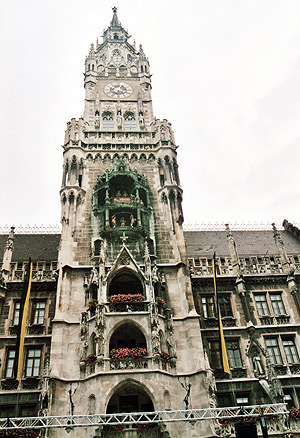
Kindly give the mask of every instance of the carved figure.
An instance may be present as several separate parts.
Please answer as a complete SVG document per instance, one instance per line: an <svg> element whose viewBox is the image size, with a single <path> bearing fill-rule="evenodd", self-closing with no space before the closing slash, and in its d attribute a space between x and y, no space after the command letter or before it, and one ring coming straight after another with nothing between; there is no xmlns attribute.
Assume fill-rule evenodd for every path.
<svg viewBox="0 0 300 438"><path fill-rule="evenodd" d="M121 227L125 227L126 226L126 222L124 217L121 217L120 221L120 225Z"/></svg>
<svg viewBox="0 0 300 438"><path fill-rule="evenodd" d="M159 282L158 269L156 265L157 264L155 264L152 270L152 279L153 283L157 283Z"/></svg>
<svg viewBox="0 0 300 438"><path fill-rule="evenodd" d="M117 198L120 198L121 196L121 192L118 190L116 194Z"/></svg>
<svg viewBox="0 0 300 438"><path fill-rule="evenodd" d="M139 121L140 125L144 126L145 122L144 123L144 118L143 114L140 114L139 117Z"/></svg>
<svg viewBox="0 0 300 438"><path fill-rule="evenodd" d="M117 122L118 128L122 128L122 120L121 111L119 110L117 114Z"/></svg>
<svg viewBox="0 0 300 438"><path fill-rule="evenodd" d="M81 339L83 342L86 338L87 330L87 312L82 312L81 316L80 331Z"/></svg>
<svg viewBox="0 0 300 438"><path fill-rule="evenodd" d="M114 214L111 218L112 227L115 228L117 226L117 222L116 217Z"/></svg>
<svg viewBox="0 0 300 438"><path fill-rule="evenodd" d="M166 329L171 332L173 332L173 317L171 309L167 308L166 311Z"/></svg>
<svg viewBox="0 0 300 438"><path fill-rule="evenodd" d="M136 220L136 218L134 218L134 217L131 213L130 218L130 226L133 228L135 224Z"/></svg>
<svg viewBox="0 0 300 438"><path fill-rule="evenodd" d="M104 349L105 343L106 341L104 336L102 332L100 332L96 338L97 342L97 356L104 356Z"/></svg>
<svg viewBox="0 0 300 438"><path fill-rule="evenodd" d="M97 325L98 329L102 330L105 326L105 315L104 317L105 310L105 306L102 304L98 304L97 307Z"/></svg>
<svg viewBox="0 0 300 438"><path fill-rule="evenodd" d="M261 359L259 355L257 354L256 353L253 357L252 361L253 363L254 372L256 376L260 376L264 375L264 371L261 363Z"/></svg>
<svg viewBox="0 0 300 438"><path fill-rule="evenodd" d="M154 326L154 327L152 331L152 343L153 351L154 355L158 355L159 354L160 346L160 338L159 333L157 327L158 326Z"/></svg>
<svg viewBox="0 0 300 438"><path fill-rule="evenodd" d="M158 325L158 309L156 303L151 303L151 327L157 327Z"/></svg>
<svg viewBox="0 0 300 438"><path fill-rule="evenodd" d="M168 349L170 357L172 358L176 357L176 342L175 337L174 337L172 332L170 332L167 336L166 342Z"/></svg>

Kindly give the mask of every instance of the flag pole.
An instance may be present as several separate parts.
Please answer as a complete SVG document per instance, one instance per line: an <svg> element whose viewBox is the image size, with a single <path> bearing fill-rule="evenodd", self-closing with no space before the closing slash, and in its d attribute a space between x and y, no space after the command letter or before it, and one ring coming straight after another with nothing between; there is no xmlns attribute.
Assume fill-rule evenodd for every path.
<svg viewBox="0 0 300 438"><path fill-rule="evenodd" d="M214 252L212 260L213 275L214 285L215 299L217 314L218 322L219 340L220 348L221 362L222 368L224 373L229 374L230 374L229 366L226 348L225 340L223 330L221 315L219 307L218 296L217 284L216 271L216 253Z"/></svg>

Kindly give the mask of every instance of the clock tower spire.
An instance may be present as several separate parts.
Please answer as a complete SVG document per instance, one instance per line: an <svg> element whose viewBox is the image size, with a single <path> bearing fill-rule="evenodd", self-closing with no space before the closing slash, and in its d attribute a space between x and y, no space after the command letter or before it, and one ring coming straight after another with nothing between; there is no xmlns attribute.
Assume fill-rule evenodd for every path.
<svg viewBox="0 0 300 438"><path fill-rule="evenodd" d="M72 380L80 383L76 393L84 406L90 403L88 397L95 401L99 413L148 411L170 409L181 409L183 397L177 377L188 378L197 388L204 379L205 364L198 319L194 308L189 273L187 268L183 228L182 195L177 162L177 148L171 124L166 119L160 120L154 117L152 104L150 64L141 45L138 50L130 42L130 36L119 21L116 8L113 8L113 16L109 26L103 33L102 43L92 44L86 59L84 77L85 101L83 118L68 122L63 148L64 157L61 199L62 236L59 253L60 274L58 281L56 312L53 324L51 366L55 373L58 402L53 404L51 415L64 415L61 400L68 394L67 387ZM172 438L189 435L183 426L169 426ZM193 395L193 406L204 407L203 391L194 390ZM66 332L70 341L62 344ZM162 393L171 405L165 406ZM140 354L138 361L129 355ZM128 357L120 358L125 350ZM203 430L199 436L206 436Z"/></svg>

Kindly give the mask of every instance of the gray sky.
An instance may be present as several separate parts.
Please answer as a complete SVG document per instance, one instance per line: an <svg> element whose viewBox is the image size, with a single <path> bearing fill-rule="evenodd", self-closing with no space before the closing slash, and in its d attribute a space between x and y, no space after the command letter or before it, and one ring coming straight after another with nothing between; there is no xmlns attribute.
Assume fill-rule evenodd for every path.
<svg viewBox="0 0 300 438"><path fill-rule="evenodd" d="M1 146L0 172L2 181L0 226L15 224L58 224L60 216L59 192L61 180L63 132L69 119L82 116L84 100L83 75L84 61L90 46L109 24L112 16L111 6L118 6L118 15L122 24L143 48L150 61L152 77L154 111L157 118L166 118L172 123L176 141L179 146L178 157L181 180L184 191L184 210L186 222L281 222L285 218L295 223L300 221L299 184L300 104L300 0L171 0L120 0L116 2L101 0L1 0L0 39L2 58L0 74L1 116L0 142Z"/></svg>

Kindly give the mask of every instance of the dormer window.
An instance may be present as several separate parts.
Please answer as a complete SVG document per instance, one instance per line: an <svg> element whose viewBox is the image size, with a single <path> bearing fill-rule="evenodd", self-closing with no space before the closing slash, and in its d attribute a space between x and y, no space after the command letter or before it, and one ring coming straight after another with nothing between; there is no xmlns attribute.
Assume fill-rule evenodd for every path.
<svg viewBox="0 0 300 438"><path fill-rule="evenodd" d="M109 130L114 128L113 114L110 112L104 112L102 116L102 125L103 129L109 129Z"/></svg>

